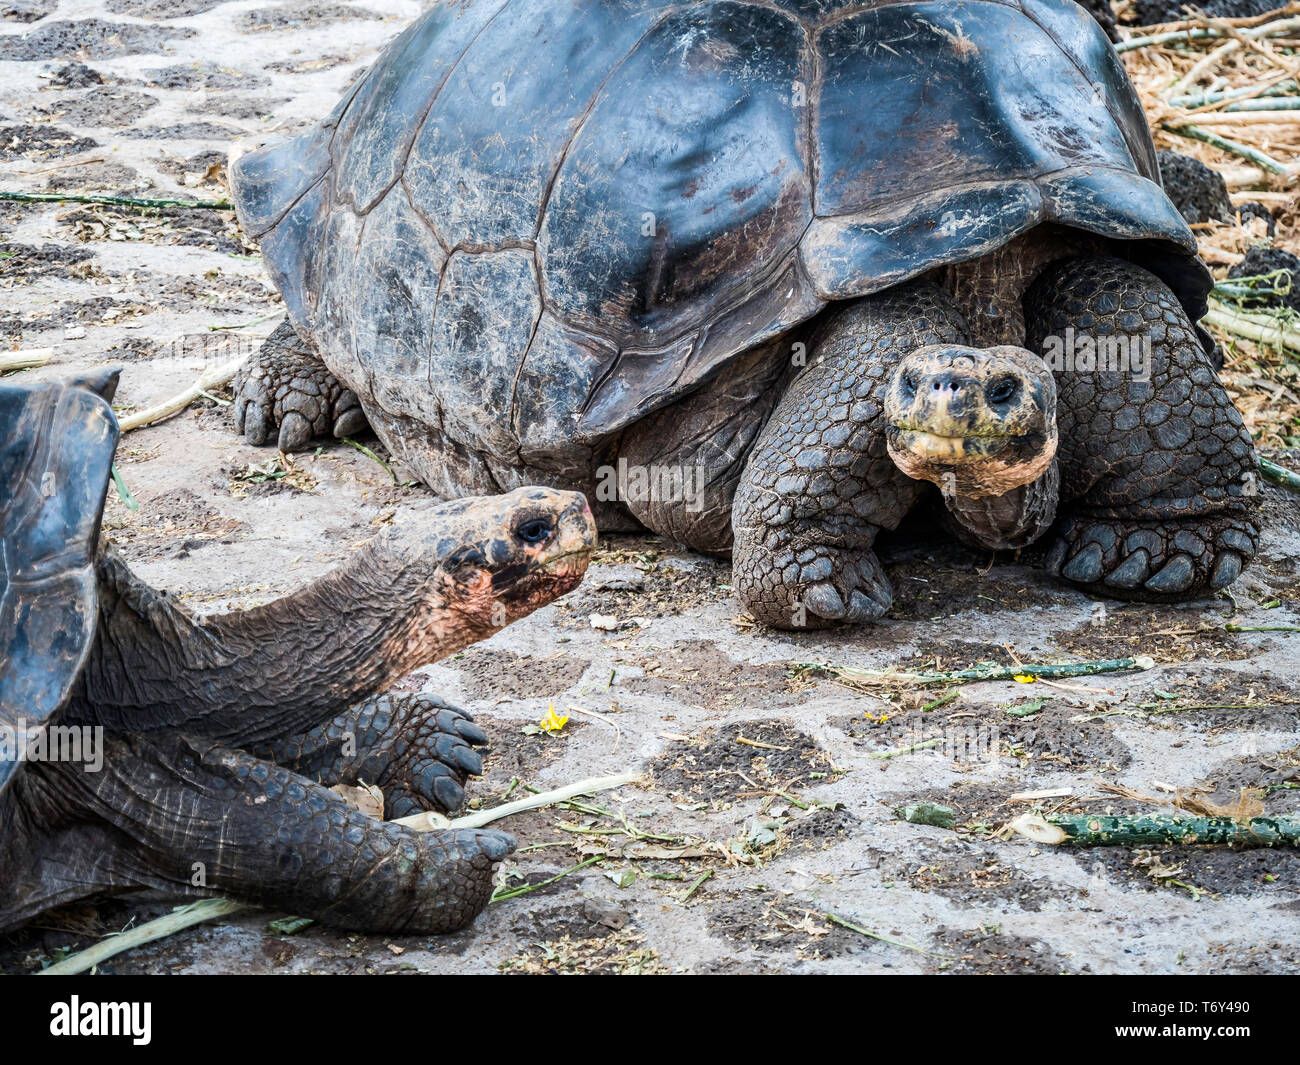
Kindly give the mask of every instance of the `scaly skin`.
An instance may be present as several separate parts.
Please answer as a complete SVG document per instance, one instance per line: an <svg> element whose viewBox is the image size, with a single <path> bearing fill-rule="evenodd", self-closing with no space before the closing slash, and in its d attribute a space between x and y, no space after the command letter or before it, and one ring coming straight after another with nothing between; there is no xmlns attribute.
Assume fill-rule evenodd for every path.
<svg viewBox="0 0 1300 1065"><path fill-rule="evenodd" d="M624 460L630 468L691 478L699 496L690 500L657 494L655 488L642 499L630 494L622 501L640 523L699 551L724 555L732 549L732 507L735 493L755 441L780 397L782 379L790 369L791 345L785 337L753 349L718 380L686 398L640 420L622 436L614 461Z"/></svg>
<svg viewBox="0 0 1300 1065"><path fill-rule="evenodd" d="M582 495L526 487L501 497L445 503L416 523L389 528L335 572L267 606L196 620L170 598L144 585L109 548L99 559L99 614L95 642L61 724L99 726L106 736L102 769L71 762L28 762L0 798L0 931L20 924L45 908L80 898L155 887L195 895L217 894L366 931L435 932L460 927L478 913L491 891L492 865L513 848L511 837L495 832L464 831L423 834L359 814L324 785L365 780L383 787L390 815L458 806L466 776L482 768L470 745L486 738L466 717L434 696L369 697L398 677L486 636L577 586L595 543L595 526Z"/></svg>
<svg viewBox="0 0 1300 1065"><path fill-rule="evenodd" d="M1026 295L1027 345L1046 353L1048 336L1112 336L1151 340L1150 381L1130 372L1058 370L1061 498L1068 503L1046 562L1050 572L1100 595L1148 601L1184 600L1228 586L1255 554L1259 536L1257 475L1251 438L1196 337L1192 325L1173 293L1154 275L1123 260L1099 256L1056 263L1039 276Z"/></svg>
<svg viewBox="0 0 1300 1065"><path fill-rule="evenodd" d="M22 811L21 832L11 831L1 877L0 929L16 926L45 909L77 898L150 888L196 897L220 895L251 904L312 917L342 928L378 932L437 933L464 926L485 904L492 890L493 864L514 850L513 838L497 831L465 830L422 833L364 815L328 789L286 769L209 741L165 731L154 733L114 733L106 737L104 769L94 774L68 762L32 763L3 800Z"/></svg>
<svg viewBox="0 0 1300 1065"><path fill-rule="evenodd" d="M1020 547L1057 525L1048 571L1098 594L1150 601L1183 600L1228 586L1256 553L1258 493L1252 442L1176 296L1151 273L1122 259L1093 255L1052 262L1025 291L1026 348L962 349L964 325L951 298L922 282L861 299L832 319L813 342L813 364L791 384L761 434L735 497L733 574L740 597L762 624L793 629L872 619L887 611L892 593L871 547L879 530L896 527L919 496L913 476L942 486L950 518L963 536L991 548ZM1079 339L1118 338L1129 366L1078 363ZM1077 340L1069 359L1055 365L1053 338ZM1018 391L999 401L998 381L1015 379ZM1145 340L1150 340L1149 380L1140 362Z"/></svg>
<svg viewBox="0 0 1300 1065"><path fill-rule="evenodd" d="M323 437L345 438L365 430L367 423L357 395L337 380L312 349L301 341L287 320L268 337L257 353L239 370L232 385L235 393L234 410L236 431L245 435L249 443L260 446L275 441L280 451L288 452L305 449L313 440Z"/></svg>
<svg viewBox="0 0 1300 1065"><path fill-rule="evenodd" d="M830 320L809 345L810 363L790 384L757 441L739 485L733 507L733 573L738 594L759 622L779 628L824 628L840 622L865 622L881 616L892 604L892 589L872 548L880 529L894 529L921 494L922 484L905 476L888 458L885 435L884 396L891 371L902 358L926 344L965 344L965 325L943 292L922 281L857 301Z"/></svg>
<svg viewBox="0 0 1300 1065"><path fill-rule="evenodd" d="M326 786L368 783L383 790L386 819L392 820L432 808L451 813L463 805L466 778L482 772L482 760L473 746L486 744L489 738L466 713L432 694L381 695L301 736L283 740L262 753L280 765L303 774Z"/></svg>

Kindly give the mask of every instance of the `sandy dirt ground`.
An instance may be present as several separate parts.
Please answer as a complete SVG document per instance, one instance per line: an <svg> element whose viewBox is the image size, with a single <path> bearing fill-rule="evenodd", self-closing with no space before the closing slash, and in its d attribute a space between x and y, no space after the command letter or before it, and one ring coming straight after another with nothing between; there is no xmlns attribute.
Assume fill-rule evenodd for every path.
<svg viewBox="0 0 1300 1065"><path fill-rule="evenodd" d="M1265 549L1228 597L1172 608L1095 602L1044 578L1035 555L989 560L913 529L888 555L898 600L887 620L862 632L794 636L754 631L733 599L728 566L644 536L607 539L582 588L487 642L405 679L401 689L437 691L474 713L491 736L484 777L471 785L475 807L599 774L643 769L653 782L506 821L522 848L505 867L507 886L541 883L590 858L602 859L531 893L492 905L464 932L440 938L362 937L311 927L292 935L276 934L260 912L192 930L113 960L105 972L951 972L1116 973L1294 972L1300 965L1300 851L1098 848L1071 852L997 836L998 827L1028 809L1129 813L1156 807L1104 790L1113 785L1168 799L1179 788L1224 805L1259 787L1268 813L1300 812L1300 641L1290 632L1232 632L1224 627L1294 626L1300 618L1300 540L1295 503L1269 491ZM0 5L0 188L213 199L224 194L220 165L230 145L297 130L319 116L420 6L399 0L320 4L203 0L24 0ZM148 406L192 382L199 371L256 346L282 308L255 251L227 212L0 203L0 342L6 348L54 348L55 361L32 377L109 364L122 366L120 412ZM262 602L327 571L381 524L431 507L427 490L396 484L376 461L341 443L299 456L290 471L231 433L228 409L206 398L175 419L125 436L117 460L139 510L110 495L105 527L143 576L204 612ZM1053 685L1007 681L948 689L857 691L800 662L881 668L1104 659L1149 654L1156 668ZM138 899L63 911L0 943L0 971L25 972L170 907L168 900ZM924 799L956 809L955 831L902 822L894 809ZM532 728L552 701L570 724L550 736ZM1009 797L1039 789L1072 791L1037 803ZM939 742L909 754L879 755L926 740Z"/></svg>

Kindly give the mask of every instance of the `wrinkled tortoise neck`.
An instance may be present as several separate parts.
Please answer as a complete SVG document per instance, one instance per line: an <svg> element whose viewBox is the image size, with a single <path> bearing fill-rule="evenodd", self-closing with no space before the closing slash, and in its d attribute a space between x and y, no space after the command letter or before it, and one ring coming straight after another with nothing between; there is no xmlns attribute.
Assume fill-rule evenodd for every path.
<svg viewBox="0 0 1300 1065"><path fill-rule="evenodd" d="M1043 474L1036 479L1000 495L975 497L945 494L944 500L949 514L962 534L983 547L993 550L1017 549L1028 545L1046 532L1055 520L1059 499L1060 479L1057 459L1053 459Z"/></svg>
<svg viewBox="0 0 1300 1065"><path fill-rule="evenodd" d="M110 547L98 561L100 613L97 635L71 715L111 728L142 730L183 727L187 732L243 746L309 730L418 667L453 653L484 635L446 607L431 584L429 572L417 572L371 542L340 567L295 592L263 606L196 620L171 597L142 583Z"/></svg>

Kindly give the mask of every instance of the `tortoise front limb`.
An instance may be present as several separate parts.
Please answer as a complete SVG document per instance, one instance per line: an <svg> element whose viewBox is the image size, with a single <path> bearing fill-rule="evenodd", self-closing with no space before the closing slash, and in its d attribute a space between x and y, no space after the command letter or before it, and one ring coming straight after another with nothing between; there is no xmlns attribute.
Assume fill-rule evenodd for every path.
<svg viewBox="0 0 1300 1065"><path fill-rule="evenodd" d="M1256 464L1250 435L1217 376L1181 304L1167 286L1148 271L1120 259L1089 256L1052 265L1025 295L1028 342L1057 371L1062 518L1047 558L1048 570L1095 593L1125 599L1160 601L1187 599L1228 586L1256 553L1259 531L1256 516L1259 504Z"/></svg>
<svg viewBox="0 0 1300 1065"><path fill-rule="evenodd" d="M318 728L254 752L326 786L368 784L378 786L384 793L386 819L395 819L426 810L456 811L464 804L464 786L469 776L482 773L482 758L473 748L489 740L468 714L433 694L382 695L367 701Z"/></svg>
<svg viewBox="0 0 1300 1065"><path fill-rule="evenodd" d="M357 434L367 426L358 397L335 378L316 353L300 339L287 319L268 337L256 354L239 371L234 382L234 412L236 432L243 434L251 444L260 446L275 441L280 451L289 452L305 448L314 439L324 437L341 438Z"/></svg>
<svg viewBox="0 0 1300 1065"><path fill-rule="evenodd" d="M879 531L896 527L923 490L896 467L887 453L883 404L886 380L897 362L916 348L930 344L965 342L965 327L947 295L929 283L915 283L857 301L823 326L810 345L809 365L793 380L757 441L737 490L733 513L733 577L739 597L760 623L783 629L822 628L841 622L865 622L885 614L892 602L892 590L872 547Z"/></svg>
<svg viewBox="0 0 1300 1065"><path fill-rule="evenodd" d="M222 746L167 732L154 734L117 734L106 737L103 769L93 774L67 762L29 765L26 810L31 817L72 810L79 834L98 824L101 853L92 856L41 849L38 861L19 873L21 891L68 888L70 879L86 879L84 895L147 888L194 896L223 896L261 907L311 917L338 927L368 932L435 933L464 927L487 903L493 887L493 865L515 849L512 837L489 830L454 830L424 833L366 816L330 790L280 766Z"/></svg>

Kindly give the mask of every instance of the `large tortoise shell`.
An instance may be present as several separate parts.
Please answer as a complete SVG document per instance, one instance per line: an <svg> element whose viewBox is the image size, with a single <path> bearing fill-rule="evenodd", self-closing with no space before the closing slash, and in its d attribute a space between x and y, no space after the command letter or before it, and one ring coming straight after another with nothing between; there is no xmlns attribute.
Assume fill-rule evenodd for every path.
<svg viewBox="0 0 1300 1065"><path fill-rule="evenodd" d="M1163 194L1146 120L1116 54L1092 18L1070 0L749 0L452 0L433 7L394 41L326 121L297 138L244 155L232 170L240 220L257 236L296 326L367 405L432 428L454 443L502 459L536 462L597 441L699 385L737 354L810 318L829 303L881 290L942 264L975 258L1048 221L1131 242L1132 256L1166 278L1197 320L1210 284L1187 226Z"/></svg>

